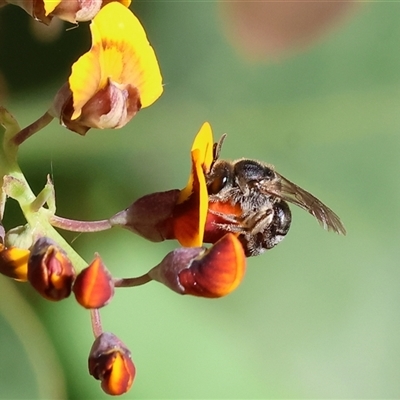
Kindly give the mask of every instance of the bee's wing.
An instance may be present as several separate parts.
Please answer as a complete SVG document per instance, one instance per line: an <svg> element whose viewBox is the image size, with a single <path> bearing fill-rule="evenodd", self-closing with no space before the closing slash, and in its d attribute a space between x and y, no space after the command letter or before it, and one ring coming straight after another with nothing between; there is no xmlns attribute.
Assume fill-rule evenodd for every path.
<svg viewBox="0 0 400 400"><path fill-rule="evenodd" d="M315 217L323 228L327 230L331 230L339 234L346 235L346 230L339 218L332 210L311 194L290 181L281 175L275 172L278 178L276 182L265 185L264 188L267 192L276 196L283 200L294 204L307 211Z"/></svg>

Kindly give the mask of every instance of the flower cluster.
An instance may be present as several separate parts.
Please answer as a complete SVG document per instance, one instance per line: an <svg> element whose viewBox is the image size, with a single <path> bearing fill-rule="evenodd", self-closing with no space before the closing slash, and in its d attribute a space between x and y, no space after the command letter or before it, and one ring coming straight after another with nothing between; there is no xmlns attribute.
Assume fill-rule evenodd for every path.
<svg viewBox="0 0 400 400"><path fill-rule="evenodd" d="M190 154L192 166L187 187L147 195L137 200L124 210L103 221L84 222L64 218L56 215L54 188L50 178L39 195L33 193L17 162L18 148L31 136L45 127L55 118L66 128L83 136L91 129L117 129L127 124L137 112L155 102L163 91L162 79L156 55L139 20L129 9L129 0L110 2L106 0L10 1L0 3L14 3L22 7L34 18L46 24L56 17L72 22L91 20L92 47L72 65L70 76L57 93L49 109L37 120L23 129L6 109L0 107L1 140L0 155L0 171L3 179L0 191L0 216L2 220L7 198L17 200L26 220L26 225L5 230L0 223L0 273L17 281L27 282L45 299L56 302L72 297L83 307L89 310L95 339L88 356L89 374L101 381L101 387L107 394L119 395L128 391L133 383L136 371L130 351L113 333L103 331L99 309L110 303L117 288L124 287L135 287L155 280L176 293L216 299L231 293L242 281L246 267L246 255L237 233L220 227L214 223L216 216L210 209L216 205L210 203L206 179L214 160L215 145L210 124L204 123L194 141ZM142 276L126 278L114 277L97 253L89 264L83 260L55 228L73 231L90 232L108 229L117 226L123 227L153 242L175 239L182 245L165 256L163 260ZM205 248L204 243L212 244Z"/></svg>
<svg viewBox="0 0 400 400"><path fill-rule="evenodd" d="M55 192L50 178L38 194L33 193L17 161L19 148L26 140L56 119L64 127L83 136L91 129L117 129L126 125L140 110L153 104L163 93L162 77L156 55L139 20L129 9L130 0L0 0L0 7L10 3L22 7L35 19L47 25L54 17L76 24L80 21L90 21L92 47L72 65L70 75L57 92L49 107L42 116L23 129L6 109L0 106L0 174L2 178L0 193L0 274L20 282L26 282L46 300L56 302L72 297L81 306L89 311L94 339L88 358L89 374L101 382L102 391L111 395L120 395L127 392L134 382L136 370L130 351L115 334L103 331L100 310L111 302L117 288L139 286L154 281L179 294L210 298L218 298L230 294L242 282L246 268L246 257L257 255L279 243L288 232L291 222L291 213L287 202L292 203L311 213L325 229L345 235L345 228L336 214L312 195L277 173L271 165L244 159L230 163L218 158L224 136L215 144L211 127L206 121L195 137L190 153L191 169L187 185L183 188L149 194L136 200L125 209L102 221L78 221L56 215ZM60 234L57 229L79 232L93 232L113 228L122 227L152 242L176 240L180 246L168 254L155 266L150 267L144 275L125 278L115 277L98 253L87 263ZM17 201L26 220L25 225L5 229L2 224L6 203L9 198Z"/></svg>

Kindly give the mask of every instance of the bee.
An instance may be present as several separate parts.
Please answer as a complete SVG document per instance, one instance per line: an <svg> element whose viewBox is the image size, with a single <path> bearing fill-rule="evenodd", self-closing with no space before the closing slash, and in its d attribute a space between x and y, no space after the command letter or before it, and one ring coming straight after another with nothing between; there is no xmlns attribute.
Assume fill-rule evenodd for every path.
<svg viewBox="0 0 400 400"><path fill-rule="evenodd" d="M222 144L227 135L223 135L218 143L214 144L213 153L213 160L209 171L206 175L206 181L209 197L209 213L215 217L215 227L226 232L237 233L247 256L255 256L275 246L283 240L290 228L292 217L288 203L294 204L305 210L315 217L323 228L343 235L347 234L345 228L339 218L332 210L311 194L279 174L272 165L245 158L234 161L220 160L219 156Z"/></svg>

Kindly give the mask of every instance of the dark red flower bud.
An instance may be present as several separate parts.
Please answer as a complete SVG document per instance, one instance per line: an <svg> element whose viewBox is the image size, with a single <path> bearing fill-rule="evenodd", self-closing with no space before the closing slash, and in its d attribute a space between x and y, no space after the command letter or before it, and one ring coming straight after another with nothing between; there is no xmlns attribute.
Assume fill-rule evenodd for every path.
<svg viewBox="0 0 400 400"><path fill-rule="evenodd" d="M28 279L32 286L46 299L56 301L61 300L69 296L71 292L72 284L75 278L75 271L65 252L57 246L55 242L48 238L42 237L36 241L31 250L30 256L28 260Z"/></svg>
<svg viewBox="0 0 400 400"><path fill-rule="evenodd" d="M84 307L90 309L102 307L109 303L114 294L114 289L113 280L111 275L103 263L100 257L96 254L95 258L89 266L81 271L76 278L73 287L73 291L78 302Z"/></svg>
<svg viewBox="0 0 400 400"><path fill-rule="evenodd" d="M105 393L112 395L120 395L127 392L131 387L135 377L136 370L131 358L131 353L119 338L111 333L105 332L96 338L89 355L88 363L89 373L96 379L101 381L101 386Z"/></svg>
<svg viewBox="0 0 400 400"><path fill-rule="evenodd" d="M152 279L162 283L179 294L189 294L202 297L214 298L226 295L233 291L239 284L242 280L245 272L246 264L246 260L242 245L234 234L228 233L208 250L201 248L179 248L168 254L161 263L152 269L148 274Z"/></svg>

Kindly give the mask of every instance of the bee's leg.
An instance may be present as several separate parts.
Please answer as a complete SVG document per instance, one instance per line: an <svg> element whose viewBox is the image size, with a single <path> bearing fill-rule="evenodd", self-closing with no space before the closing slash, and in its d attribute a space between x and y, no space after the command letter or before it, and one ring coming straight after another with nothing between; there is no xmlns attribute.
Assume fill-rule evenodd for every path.
<svg viewBox="0 0 400 400"><path fill-rule="evenodd" d="M232 222L230 223L236 224L238 223L238 219L236 215L232 214L228 214L213 210L210 209L209 212L212 214L221 218L227 222Z"/></svg>
<svg viewBox="0 0 400 400"><path fill-rule="evenodd" d="M238 216L233 214L228 214L213 210L209 210L209 212L225 221L227 223L222 223L216 222L212 223L219 229L224 230L228 232L243 234L248 232L248 230L246 226L244 226L241 220L239 220Z"/></svg>
<svg viewBox="0 0 400 400"><path fill-rule="evenodd" d="M218 223L214 223L215 226L220 229L229 232L241 234L245 234L249 232L242 227L242 226L235 224L228 224Z"/></svg>
<svg viewBox="0 0 400 400"><path fill-rule="evenodd" d="M243 225L248 226L250 234L253 235L266 231L271 224L272 224L274 215L273 210L269 209L266 212L261 214L256 212L250 215L243 221Z"/></svg>

